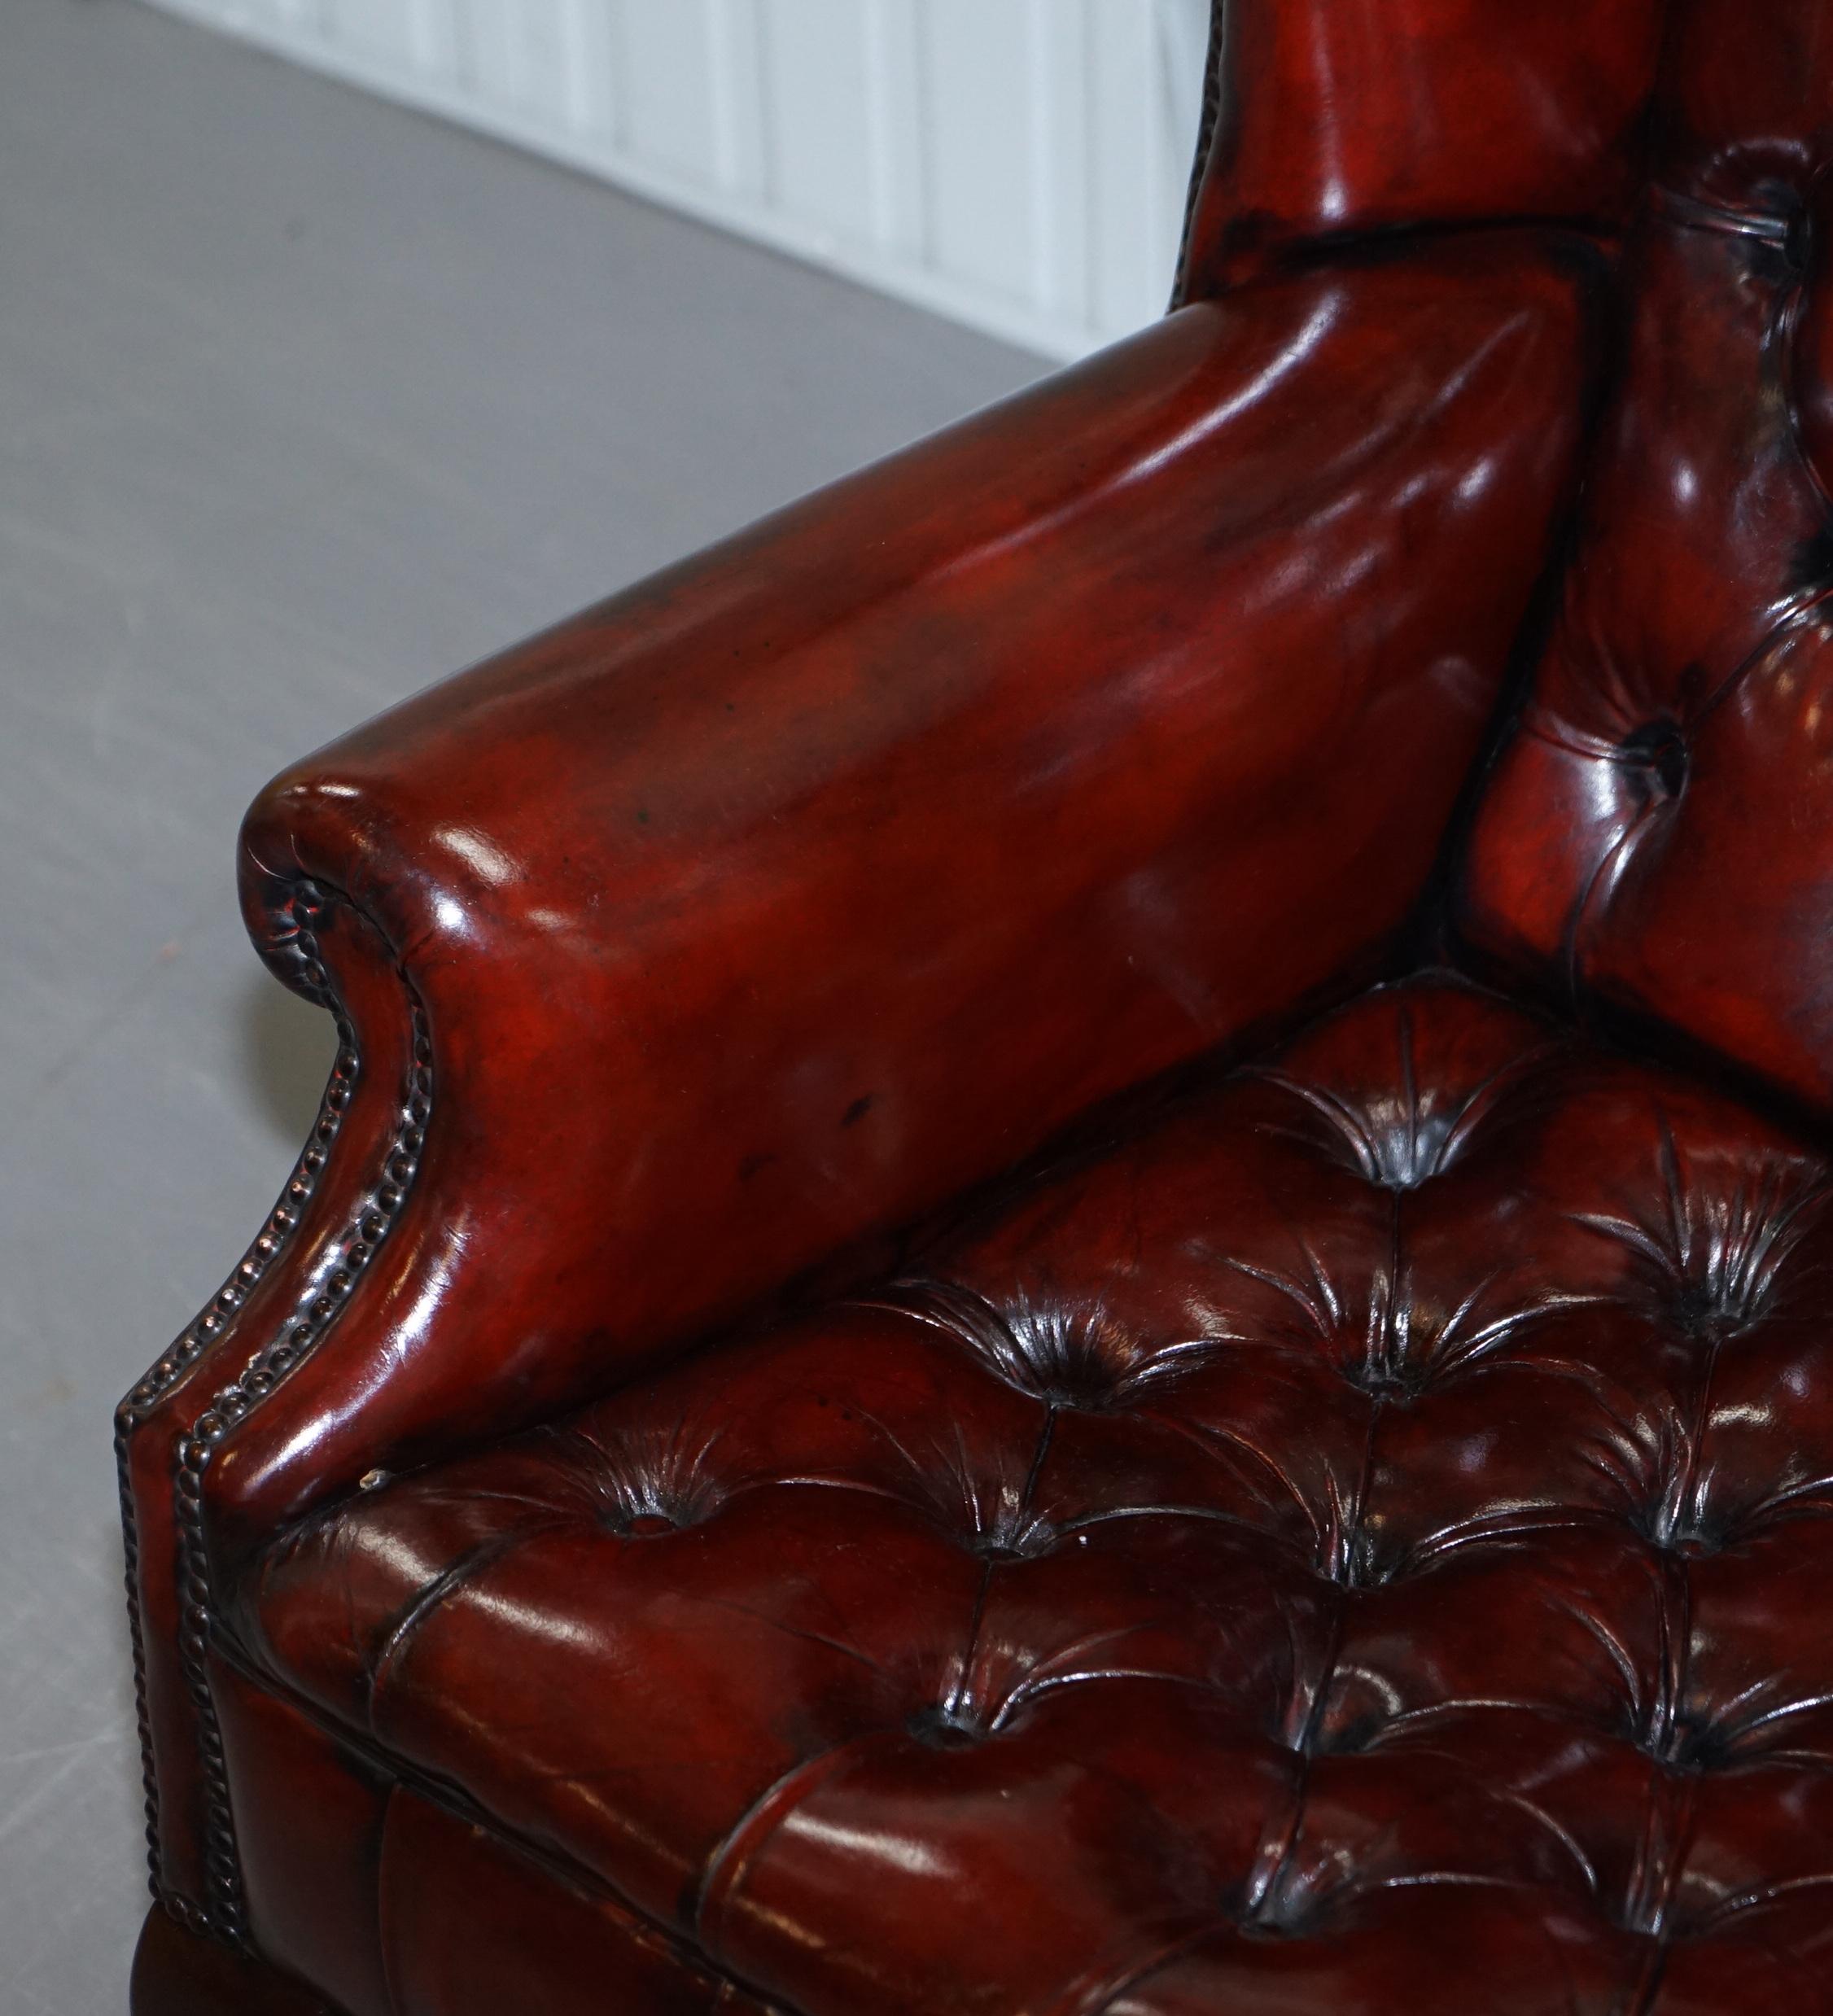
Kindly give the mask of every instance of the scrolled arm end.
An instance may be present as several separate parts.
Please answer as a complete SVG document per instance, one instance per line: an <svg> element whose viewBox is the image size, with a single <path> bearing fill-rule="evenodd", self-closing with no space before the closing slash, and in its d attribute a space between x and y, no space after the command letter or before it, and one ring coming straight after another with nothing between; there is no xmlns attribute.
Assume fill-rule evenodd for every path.
<svg viewBox="0 0 1833 2016"><path fill-rule="evenodd" d="M129 1403L122 1439L155 1781L176 1788L155 1821L165 1893L227 1916L204 1656L217 1589L248 1549L382 1469L412 1467L549 1415L763 1300L805 1268L1000 1172L1096 1101L1280 1015L1382 953L1424 888L1572 481L1594 342L1567 241L1516 231L1424 247L1406 260L1273 278L1196 308L381 717L270 785L244 824L240 884L252 936L270 969L340 1017L340 1059L317 1139L229 1297Z"/></svg>

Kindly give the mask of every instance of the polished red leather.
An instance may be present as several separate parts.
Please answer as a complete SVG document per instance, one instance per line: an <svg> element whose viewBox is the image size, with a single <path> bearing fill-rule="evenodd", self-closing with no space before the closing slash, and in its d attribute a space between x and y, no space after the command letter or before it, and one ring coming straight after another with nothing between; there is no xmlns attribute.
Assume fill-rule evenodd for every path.
<svg viewBox="0 0 1833 2016"><path fill-rule="evenodd" d="M1655 178L1625 253L1625 324L1619 383L1590 458L1586 501L1557 626L1476 824L1465 907L1471 934L1569 1000L1594 993L1621 1012L1663 1021L1823 1109L1833 1103L1833 1008L1826 952L1833 929L1833 857L1826 812L1833 741L1833 554L1826 485L1833 477L1833 308L1822 279L1833 155L1833 9L1803 6L1732 7L1716 0L1683 9L1676 24L1674 91L1656 146Z"/></svg>
<svg viewBox="0 0 1833 2016"><path fill-rule="evenodd" d="M403 706L277 780L249 815L242 866L250 929L274 969L338 1017L343 1041L318 1129L256 1244L118 1417L156 1897L135 2008L565 2016L1738 2016L1833 2009L1833 943L1832 635L1833 315L1821 241L1833 222L1833 9L1809 1L1234 0L1219 27L1179 301L1161 326Z"/></svg>

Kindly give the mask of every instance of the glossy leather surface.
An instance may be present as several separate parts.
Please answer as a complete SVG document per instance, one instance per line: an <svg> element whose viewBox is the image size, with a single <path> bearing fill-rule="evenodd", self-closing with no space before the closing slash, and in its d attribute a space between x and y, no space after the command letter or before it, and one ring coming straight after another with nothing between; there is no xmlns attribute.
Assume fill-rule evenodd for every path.
<svg viewBox="0 0 1833 2016"><path fill-rule="evenodd" d="M234 1275L117 1417L156 1890L165 1909L364 2016L478 2016L515 1996L562 2016L1679 2016L1833 2011L1833 1349L1832 903L1833 7L1811 0L1234 0L1228 93L1213 78L1179 310L1157 328L409 703L277 780L245 829L244 906L269 963L337 1016L343 1043L318 1128Z"/></svg>
<svg viewBox="0 0 1833 2016"><path fill-rule="evenodd" d="M235 1858L199 1659L212 1587L274 1524L346 1493L369 1469L409 1467L549 1415L846 1250L868 1271L890 1228L1016 1161L1093 1101L1334 991L1393 956L1502 688L1516 629L1569 498L1596 353L1597 255L1559 234L1513 231L1270 282L1198 307L396 711L275 781L244 829L243 889L252 930L281 977L339 1013L348 1046L307 1162L224 1293L124 1406L119 1428L141 1633L155 1866L163 1892L208 1920L237 1922Z"/></svg>
<svg viewBox="0 0 1833 2016"><path fill-rule="evenodd" d="M1557 219L1612 233L1621 227L1642 186L1656 58L1669 11L1663 0L1232 0L1179 295L1197 299L1274 260L1314 255L1318 239L1506 218Z"/></svg>
<svg viewBox="0 0 1833 2016"><path fill-rule="evenodd" d="M398 1791L391 1804L385 1842L383 1926L392 1998L380 2016L488 2016L538 2009L540 2016L782 2016L730 1982L710 1974L681 1944L641 1925L599 1889L541 1863L492 1831L422 1798Z"/></svg>
<svg viewBox="0 0 1833 2016"><path fill-rule="evenodd" d="M212 1672L227 1751L238 1783L261 1795L241 1802L238 1835L252 1935L264 1962L280 1977L269 1992L282 1995L302 1976L316 1983L339 2016L497 2016L514 2009L568 2016L767 2016L761 2005L710 1970L687 1943L644 1921L575 1865L571 1870L479 1823L482 1817L404 1782L400 1760L381 1761L358 1733L329 1727L219 1656ZM252 1990L225 2001L223 2016L269 2016L268 2003ZM273 2016L306 2016L289 2001L275 2000ZM170 2016L199 2016L182 2002Z"/></svg>
<svg viewBox="0 0 1833 2016"><path fill-rule="evenodd" d="M1833 558L1826 487L1833 471L1833 308L1826 283L1832 186L1819 171L1833 156L1833 11L1800 0L1692 7L1683 11L1659 152L1661 172L1632 242L1626 274L1633 309L1624 370L1589 476L1584 525L1559 625L1487 798L1473 845L1465 916L1473 938L1584 1003L1588 995L1660 1019L1823 1107L1833 1103Z"/></svg>
<svg viewBox="0 0 1833 2016"><path fill-rule="evenodd" d="M225 1535L298 1513L357 1480L552 1410L858 1238L903 1220L1025 1154L1092 1101L1257 1025L1384 951L1418 894L1500 689L1513 637L1573 478L1596 260L1571 241L1516 234L1367 268L1348 264L1199 307L394 712L275 783L249 816L243 879L252 924L291 978L291 904L301 876L371 916L426 1009L438 1094L404 1215L341 1317L336 1349L311 1355L219 1452L208 1487Z"/></svg>
<svg viewBox="0 0 1833 2016"><path fill-rule="evenodd" d="M1704 202L1757 215L1792 208L1833 155L1833 20L1816 0L1676 0L1662 85L1656 154L1656 172L1672 188Z"/></svg>
<svg viewBox="0 0 1833 2016"><path fill-rule="evenodd" d="M1189 1091L1126 1142L1030 1185L881 1292L714 1349L513 1445L361 1495L278 1545L247 1587L240 1629L273 1677L528 1839L570 1858L743 1979L808 2013L1002 2011L1765 2011L1829 2007L1816 1968L1833 1944L1833 1190L1823 1159L1721 1095L1611 1056L1481 995L1429 979L1365 996L1268 1062Z"/></svg>

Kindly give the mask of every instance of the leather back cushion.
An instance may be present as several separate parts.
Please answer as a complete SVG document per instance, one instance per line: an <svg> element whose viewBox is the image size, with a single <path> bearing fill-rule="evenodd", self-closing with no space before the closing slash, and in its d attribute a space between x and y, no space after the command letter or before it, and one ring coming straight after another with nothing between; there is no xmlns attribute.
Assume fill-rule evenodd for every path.
<svg viewBox="0 0 1833 2016"><path fill-rule="evenodd" d="M1472 938L1586 998L1595 995L1661 1020L1800 1094L1833 1104L1833 7L1819 0L1685 0L1672 22L1651 184L1632 236L1625 269L1626 355L1594 456L1575 553L1551 640L1481 805L1462 890L1463 925Z"/></svg>
<svg viewBox="0 0 1833 2016"><path fill-rule="evenodd" d="M1640 181L1666 0L1228 0L1224 41L1211 81L1212 138L1194 212L1183 297L1210 294L1298 240L1424 222L1533 218L1614 225L1627 213Z"/></svg>

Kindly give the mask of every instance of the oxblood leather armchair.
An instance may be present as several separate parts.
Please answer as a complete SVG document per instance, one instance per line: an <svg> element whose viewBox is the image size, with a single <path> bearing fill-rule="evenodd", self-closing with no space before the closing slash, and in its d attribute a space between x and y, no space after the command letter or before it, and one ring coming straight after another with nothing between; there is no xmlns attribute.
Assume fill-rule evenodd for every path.
<svg viewBox="0 0 1833 2016"><path fill-rule="evenodd" d="M344 1044L313 1143L248 1257L120 1415L156 1887L136 2006L415 2016L1721 2016L1833 2009L1833 348L1822 230L1833 198L1833 7L1782 0L1233 0L1175 313L1159 326L388 715L278 780L249 816L242 864L250 927L272 966L338 1017Z"/></svg>

